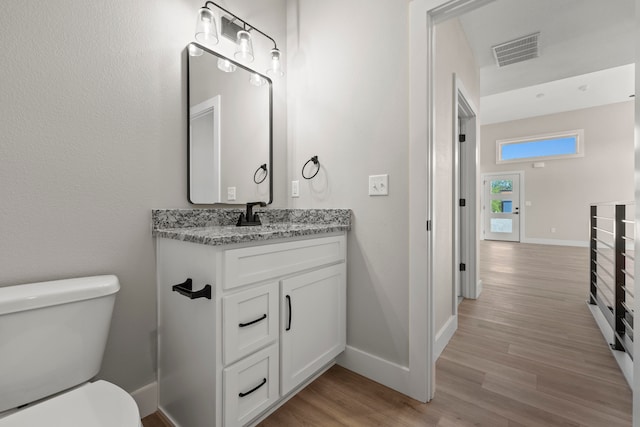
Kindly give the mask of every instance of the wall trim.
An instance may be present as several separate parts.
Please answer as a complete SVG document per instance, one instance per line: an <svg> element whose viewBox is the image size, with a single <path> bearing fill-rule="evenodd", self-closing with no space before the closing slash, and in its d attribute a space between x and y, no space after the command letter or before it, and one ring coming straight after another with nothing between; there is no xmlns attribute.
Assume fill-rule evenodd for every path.
<svg viewBox="0 0 640 427"><path fill-rule="evenodd" d="M520 240L523 243L537 244L548 245L571 246L576 247L589 247L589 241L567 240L552 239L538 238L524 238Z"/></svg>
<svg viewBox="0 0 640 427"><path fill-rule="evenodd" d="M156 380L130 393L136 402L137 406L138 406L141 418L145 417L156 412L158 408L158 384Z"/></svg>
<svg viewBox="0 0 640 427"><path fill-rule="evenodd" d="M434 359L437 360L440 356L458 328L458 317L459 316L455 315L450 317L436 335L434 349Z"/></svg>
<svg viewBox="0 0 640 427"><path fill-rule="evenodd" d="M409 368L384 359L351 346L347 346L343 354L338 357L337 364L345 368L357 373L404 394L409 394L410 378L410 372Z"/></svg>

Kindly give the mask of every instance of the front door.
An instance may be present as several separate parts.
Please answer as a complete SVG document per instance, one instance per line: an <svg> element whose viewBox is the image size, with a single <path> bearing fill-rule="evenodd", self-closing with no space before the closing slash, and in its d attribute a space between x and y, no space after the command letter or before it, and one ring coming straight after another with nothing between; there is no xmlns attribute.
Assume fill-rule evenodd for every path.
<svg viewBox="0 0 640 427"><path fill-rule="evenodd" d="M484 203L483 202L484 220L484 236L486 240L520 241L520 178L519 174L506 174L502 175L489 175L485 176L483 187Z"/></svg>

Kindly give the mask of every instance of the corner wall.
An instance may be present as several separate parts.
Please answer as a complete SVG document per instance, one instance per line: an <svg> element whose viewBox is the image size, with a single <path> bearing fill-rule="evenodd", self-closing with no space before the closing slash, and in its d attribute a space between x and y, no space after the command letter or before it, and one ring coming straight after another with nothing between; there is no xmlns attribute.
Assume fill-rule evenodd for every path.
<svg viewBox="0 0 640 427"><path fill-rule="evenodd" d="M524 170L524 189L525 200L531 202L531 206L520 206L525 222L523 242L588 246L589 232L589 207L591 203L634 200L634 101L620 103L489 125L481 126L481 173ZM545 168L532 168L532 161L496 165L496 140L545 134L584 128L585 156L580 158L549 160L544 160ZM552 233L550 228L555 228L556 232Z"/></svg>
<svg viewBox="0 0 640 427"><path fill-rule="evenodd" d="M408 3L391 0L378 0L374 7L365 0L295 0L288 3L288 66L289 76L288 105L290 180L300 180L300 198L289 199L293 208L349 208L353 210L354 224L348 238L348 278L347 345L363 357L375 358L388 366L407 367L409 358L408 235L408 76ZM368 175L389 174L389 196L368 197ZM301 167L312 155L317 155L322 166L318 176L308 181L301 177Z"/></svg>

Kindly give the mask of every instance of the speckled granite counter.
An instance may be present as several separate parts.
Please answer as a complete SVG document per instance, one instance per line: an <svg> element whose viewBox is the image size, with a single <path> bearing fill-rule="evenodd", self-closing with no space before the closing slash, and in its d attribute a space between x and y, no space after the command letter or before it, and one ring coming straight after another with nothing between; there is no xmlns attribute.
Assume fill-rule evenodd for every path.
<svg viewBox="0 0 640 427"><path fill-rule="evenodd" d="M241 209L173 209L171 210L152 210L153 236L211 245L223 245L249 242L346 231L350 230L351 224L351 210L347 209L258 209L254 211L260 215L263 226L235 227L239 214L245 211Z"/></svg>

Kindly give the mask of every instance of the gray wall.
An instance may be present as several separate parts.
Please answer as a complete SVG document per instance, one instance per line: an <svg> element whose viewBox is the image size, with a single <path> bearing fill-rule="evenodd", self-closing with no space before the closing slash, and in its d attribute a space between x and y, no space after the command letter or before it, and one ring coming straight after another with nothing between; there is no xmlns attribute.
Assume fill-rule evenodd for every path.
<svg viewBox="0 0 640 427"><path fill-rule="evenodd" d="M295 0L288 3L288 69L288 107L290 179L300 181L300 198L290 200L294 208L352 208L354 223L348 243L348 273L347 344L357 349L403 366L408 366L409 301L408 296L408 85L408 2L399 0L378 0L375 5L363 0ZM389 196L368 197L368 175L389 174ZM303 165L312 155L318 155L322 168L317 177L310 181L304 180L299 173Z"/></svg>
<svg viewBox="0 0 640 427"><path fill-rule="evenodd" d="M156 299L154 246L150 231L151 208L187 207L186 158L186 44L193 39L196 12L203 2L162 0L153 2L64 0L49 2L4 0L0 20L3 57L0 69L0 278L0 286L85 275L115 273L123 286L118 296L101 376L131 391L155 380ZM224 4L278 40L285 49L285 0L252 1L238 0ZM285 81L275 83L276 202L286 207L285 191L286 139Z"/></svg>
<svg viewBox="0 0 640 427"><path fill-rule="evenodd" d="M591 203L634 200L634 101L621 103L489 125L481 126L481 172L524 171L524 182L525 200L531 202L531 206L521 206L525 221L524 235L521 240L541 243L557 241L562 244L587 245L589 236L588 222L589 218L589 207ZM545 168L532 168L532 161L496 165L496 140L545 134L584 128L585 157L569 159L544 160ZM556 232L552 233L550 228L555 228Z"/></svg>

